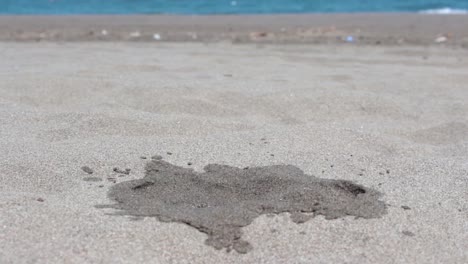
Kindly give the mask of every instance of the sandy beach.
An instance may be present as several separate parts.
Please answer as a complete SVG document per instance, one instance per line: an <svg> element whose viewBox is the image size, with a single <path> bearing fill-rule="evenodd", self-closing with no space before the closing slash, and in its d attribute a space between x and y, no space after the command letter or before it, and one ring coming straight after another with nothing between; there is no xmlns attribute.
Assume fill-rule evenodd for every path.
<svg viewBox="0 0 468 264"><path fill-rule="evenodd" d="M467 16L425 16L404 14L394 25L382 22L394 14L355 20L363 37L351 43L344 42L342 36L356 35L357 26L345 28L346 18L326 22L323 16L297 16L293 26L281 36L282 23L252 22L232 22L233 34L225 34L222 27L199 26L204 18L191 25L181 22L172 26L155 26L151 21L174 21L144 15L126 26L115 20L83 19L75 26L57 22L50 26L54 18L0 17L0 181L0 263L466 263L468 259L468 48ZM207 243L208 235L199 228L175 221L182 218L177 211L162 221L150 216L150 211L121 207L105 208L101 205L116 204L109 192L132 181L150 177L149 169L192 169L200 175L208 164L229 165L215 169L268 167L301 170L300 176L323 180L345 180L381 194L378 202L373 200L362 206L385 204L385 211L340 211L334 208L320 208L321 215L303 221L289 213L260 213L241 229L242 239L250 244L248 250L239 247L229 252ZM298 28L326 28L336 27L301 39ZM128 34L137 30L143 34L141 41L128 41ZM342 193L353 205L362 190L353 195ZM197 32L197 38L189 41L181 36L189 32ZM397 30L397 23L419 25ZM101 35L82 37L91 29ZM152 39L157 27L162 40ZM446 41L436 43L433 39L445 35ZM230 220L239 216L235 210Z"/></svg>
<svg viewBox="0 0 468 264"><path fill-rule="evenodd" d="M285 14L263 15L92 15L68 15L40 16L20 15L22 16L6 15L0 16L0 41L106 41L157 42L206 42L298 44L341 44L349 36L353 37L353 45L426 45L441 44L434 41L441 36L446 38L443 44L468 48L468 15L437 15L402 13L351 13L349 14Z"/></svg>

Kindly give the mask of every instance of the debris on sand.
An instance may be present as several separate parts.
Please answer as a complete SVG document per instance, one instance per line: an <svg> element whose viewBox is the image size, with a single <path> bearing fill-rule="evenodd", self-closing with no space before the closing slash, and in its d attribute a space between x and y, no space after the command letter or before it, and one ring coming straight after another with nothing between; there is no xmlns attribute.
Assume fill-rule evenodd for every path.
<svg viewBox="0 0 468 264"><path fill-rule="evenodd" d="M118 167L114 167L113 170L115 172L121 174L129 175L131 171L131 169L127 168L124 170L119 169Z"/></svg>
<svg viewBox="0 0 468 264"><path fill-rule="evenodd" d="M139 31L136 31L132 32L128 35L133 38L137 38L141 36L141 33Z"/></svg>

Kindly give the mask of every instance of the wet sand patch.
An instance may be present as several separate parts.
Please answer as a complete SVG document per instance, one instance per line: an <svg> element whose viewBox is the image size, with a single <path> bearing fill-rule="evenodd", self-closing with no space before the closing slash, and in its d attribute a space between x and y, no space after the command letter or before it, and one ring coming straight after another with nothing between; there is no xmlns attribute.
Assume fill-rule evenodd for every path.
<svg viewBox="0 0 468 264"><path fill-rule="evenodd" d="M113 208L119 210L116 215L128 215L136 217L155 217L163 222L177 222L189 225L208 235L206 244L218 249L234 250L240 253L246 253L252 249L250 243L242 239L242 228L252 223L254 219L263 214L290 213L293 221L297 223L303 223L311 219L311 215L323 215L327 220L347 216L354 216L360 218L377 218L386 213L386 206L380 199L381 193L349 181L321 179L307 174L293 165L275 165L271 166L238 168L225 165L211 164L204 167L204 173L174 165L162 160L155 159L148 162L145 169L147 173L143 179L125 181L112 186L108 194L109 198L118 203L110 205L100 205L99 208Z"/></svg>

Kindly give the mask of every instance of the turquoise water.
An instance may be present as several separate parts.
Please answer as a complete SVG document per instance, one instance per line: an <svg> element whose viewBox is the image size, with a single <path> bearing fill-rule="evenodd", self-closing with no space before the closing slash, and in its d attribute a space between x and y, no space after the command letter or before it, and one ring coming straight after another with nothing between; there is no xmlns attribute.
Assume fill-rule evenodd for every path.
<svg viewBox="0 0 468 264"><path fill-rule="evenodd" d="M207 14L222 13L226 14L253 13L296 13L319 12L413 12L446 13L466 13L468 9L468 0L0 0L0 14L115 14L138 13L167 13L190 14Z"/></svg>

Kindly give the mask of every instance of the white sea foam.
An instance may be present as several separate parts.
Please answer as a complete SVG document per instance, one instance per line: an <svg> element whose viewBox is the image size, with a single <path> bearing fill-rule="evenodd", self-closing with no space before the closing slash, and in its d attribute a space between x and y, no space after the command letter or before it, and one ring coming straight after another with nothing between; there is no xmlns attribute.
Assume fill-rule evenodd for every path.
<svg viewBox="0 0 468 264"><path fill-rule="evenodd" d="M419 13L428 14L441 14L445 15L458 14L468 14L468 10L462 9L456 9L445 7L447 8L432 9L424 10L419 12Z"/></svg>

